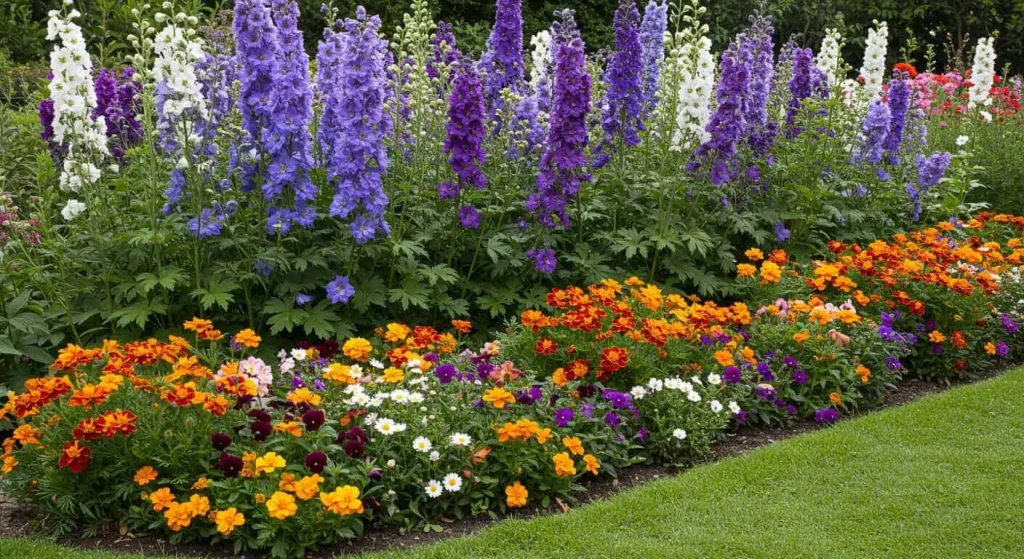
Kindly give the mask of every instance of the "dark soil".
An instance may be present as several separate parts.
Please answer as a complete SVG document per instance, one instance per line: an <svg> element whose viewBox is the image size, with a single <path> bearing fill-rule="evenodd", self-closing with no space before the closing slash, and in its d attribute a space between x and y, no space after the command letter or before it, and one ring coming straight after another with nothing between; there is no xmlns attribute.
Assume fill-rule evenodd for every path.
<svg viewBox="0 0 1024 559"><path fill-rule="evenodd" d="M328 558L338 554L353 555L389 549L403 549L427 544L449 538L471 534L505 518L524 518L566 512L572 508L569 504L559 502L549 507L531 506L509 515L482 516L460 519L440 519L443 532L401 531L395 527L370 527L362 538L337 544L309 556L319 558ZM81 549L97 549L154 556L171 554L213 558L256 557L255 553L234 556L229 547L203 544L169 544L166 539L153 536L137 536L112 528L109 534L88 538L66 537L59 540L63 544ZM726 439L716 444L709 462L742 454L819 428L812 420L801 420L787 427L749 427L727 435ZM602 499L625 489L677 474L682 469L669 466L638 465L620 471L618 479L602 479L585 484L587 491L577 496L576 506ZM951 387L992 378L1013 367L1008 367L968 381L937 382L912 378L903 380L887 389L885 407L899 406L930 394L941 392ZM30 512L0 495L0 539L32 535L36 524Z"/></svg>

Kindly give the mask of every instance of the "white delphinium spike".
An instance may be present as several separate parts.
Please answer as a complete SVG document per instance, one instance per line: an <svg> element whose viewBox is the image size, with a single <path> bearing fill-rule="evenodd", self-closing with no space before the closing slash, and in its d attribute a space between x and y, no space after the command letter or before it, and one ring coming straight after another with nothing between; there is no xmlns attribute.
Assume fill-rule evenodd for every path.
<svg viewBox="0 0 1024 559"><path fill-rule="evenodd" d="M968 91L969 99L969 108L973 109L980 106L987 106L991 104L990 91L994 83L995 61L996 56L992 37L979 39L975 50L971 73L971 85Z"/></svg>
<svg viewBox="0 0 1024 559"><path fill-rule="evenodd" d="M869 98L881 93L886 67L886 57L888 45L888 30L886 21L879 22L875 20L875 28L869 30L865 48L864 60L860 72L863 82L864 91Z"/></svg>

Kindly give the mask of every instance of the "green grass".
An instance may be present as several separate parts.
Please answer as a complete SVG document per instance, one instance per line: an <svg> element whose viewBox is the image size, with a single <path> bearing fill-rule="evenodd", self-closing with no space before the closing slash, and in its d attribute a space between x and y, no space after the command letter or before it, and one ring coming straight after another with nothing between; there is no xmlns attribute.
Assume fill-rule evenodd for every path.
<svg viewBox="0 0 1024 559"><path fill-rule="evenodd" d="M675 478L652 483L562 515L502 522L473 536L455 539L407 552L381 553L371 558L558 557L751 557L977 558L1021 557L1024 549L1024 445L1024 370L837 425L833 428L781 442L740 457L698 467ZM36 540L0 541L0 558L55 558L110 559L127 556L72 551Z"/></svg>

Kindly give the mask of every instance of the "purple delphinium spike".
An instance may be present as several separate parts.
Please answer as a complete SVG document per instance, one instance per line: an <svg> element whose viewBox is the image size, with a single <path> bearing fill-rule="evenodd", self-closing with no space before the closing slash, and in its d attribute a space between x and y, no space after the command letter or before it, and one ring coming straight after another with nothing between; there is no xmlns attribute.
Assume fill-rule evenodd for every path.
<svg viewBox="0 0 1024 559"><path fill-rule="evenodd" d="M526 206L529 211L536 213L540 222L550 228L559 224L569 229L570 223L566 210L569 199L579 194L582 183L590 181L591 177L585 170L587 162L585 150L588 142L587 121L591 99L591 79L586 67L585 48L574 19L573 10L565 10L556 13L557 20L553 26L555 50L554 96L549 130L536 184L538 191L529 195Z"/></svg>
<svg viewBox="0 0 1024 559"><path fill-rule="evenodd" d="M866 161L874 166L881 162L884 151L883 145L890 126L891 115L888 105L876 97L872 101L861 127L861 135L859 144L851 155L851 163L861 163Z"/></svg>
<svg viewBox="0 0 1024 559"><path fill-rule="evenodd" d="M911 94L907 73L896 71L891 81L888 96L888 105L891 117L890 126L882 146L888 154L889 163L895 165L899 164L899 153L904 136L906 126Z"/></svg>
<svg viewBox="0 0 1024 559"><path fill-rule="evenodd" d="M643 106L641 83L641 75L643 68L643 49L641 45L638 27L640 16L634 0L621 0L615 13L614 24L616 49L603 76L607 89L605 96L601 101L604 138L595 151L594 166L600 168L607 164L619 141L629 148L640 143L639 133L644 129L641 117Z"/></svg>
<svg viewBox="0 0 1024 559"><path fill-rule="evenodd" d="M446 126L446 137L443 149L448 158L449 163L456 176L456 180L439 186L439 198L456 197L462 188L471 186L477 189L484 189L488 183L482 167L486 160L486 154L483 145L486 134L484 101L481 82L473 68L467 64L459 64L455 67L451 93L448 97L448 122Z"/></svg>
<svg viewBox="0 0 1024 559"><path fill-rule="evenodd" d="M240 86L238 106L240 110L243 130L248 134L246 144L241 151L245 153L256 149L258 159L262 155L262 130L269 125L272 115L272 96L275 83L273 74L278 58L278 47L277 30L267 6L263 0L235 0L233 27L239 71L238 77ZM260 169L257 161L246 160L241 163L242 190L246 192L254 189L256 176Z"/></svg>
<svg viewBox="0 0 1024 559"><path fill-rule="evenodd" d="M495 123L494 133L501 131L502 123L496 116L498 111L504 109L504 102L501 95L502 89L510 89L515 92L519 92L523 83L525 70L523 47L523 33L522 0L497 0L496 20L487 42L487 50L482 54L478 63L478 69L482 76L487 110L488 120Z"/></svg>
<svg viewBox="0 0 1024 559"><path fill-rule="evenodd" d="M140 96L142 89L142 84L134 79L134 69L126 66L119 73L105 68L100 70L94 82L97 100L97 104L93 111L93 118L103 117L106 124L106 134L109 140L109 148L113 157L119 161L123 160L126 148L142 139L142 126L136 117L141 108Z"/></svg>
<svg viewBox="0 0 1024 559"><path fill-rule="evenodd" d="M640 40L643 51L643 71L641 83L643 104L645 112L649 112L657 106L660 83L661 66L665 58L665 48L664 41L668 20L667 16L668 8L667 2L663 1L650 0L644 11L643 18L640 28Z"/></svg>
<svg viewBox="0 0 1024 559"><path fill-rule="evenodd" d="M746 101L744 118L745 132L748 142L756 155L762 156L768 152L774 142L778 126L774 119L768 119L768 105L775 73L772 36L774 32L770 17L758 16L753 19L750 27L742 34L740 39L746 47L750 57L749 70L749 86Z"/></svg>
<svg viewBox="0 0 1024 559"><path fill-rule="evenodd" d="M427 60L426 67L426 73L432 80L440 77L439 67L449 67L458 61L461 55L456 45L456 39L453 33L451 24L438 20L436 32L431 36L432 54L431 58Z"/></svg>
<svg viewBox="0 0 1024 559"><path fill-rule="evenodd" d="M750 85L750 52L743 41L734 41L722 56L720 78L716 92L717 106L706 128L711 138L695 150L695 156L710 163L710 181L718 187L732 181L736 172L730 169L730 162L737 150L737 146L746 126L746 101ZM700 163L695 162L689 167L693 172L699 168Z"/></svg>
<svg viewBox="0 0 1024 559"><path fill-rule="evenodd" d="M811 48L796 48L793 53L792 71L788 87L791 97L786 111L785 120L787 126L786 137L792 137L799 134L800 130L795 127L795 121L804 100L812 96L812 69L814 65L814 56Z"/></svg>

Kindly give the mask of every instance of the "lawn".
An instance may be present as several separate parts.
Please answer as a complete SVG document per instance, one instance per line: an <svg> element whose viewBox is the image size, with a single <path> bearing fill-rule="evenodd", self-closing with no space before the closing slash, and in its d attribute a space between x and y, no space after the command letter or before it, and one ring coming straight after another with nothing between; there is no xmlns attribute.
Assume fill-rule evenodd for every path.
<svg viewBox="0 0 1024 559"><path fill-rule="evenodd" d="M566 514L525 521L505 521L472 537L454 539L411 552L394 552L371 556L379 558L550 557L1019 557L1024 545L1024 521L1019 512L1024 499L1024 450L1019 443L1024 434L1024 369L995 379L961 388L780 443L742 456L699 467L672 479L653 483ZM0 557L109 559L129 556L73 551L33 539L0 542Z"/></svg>

